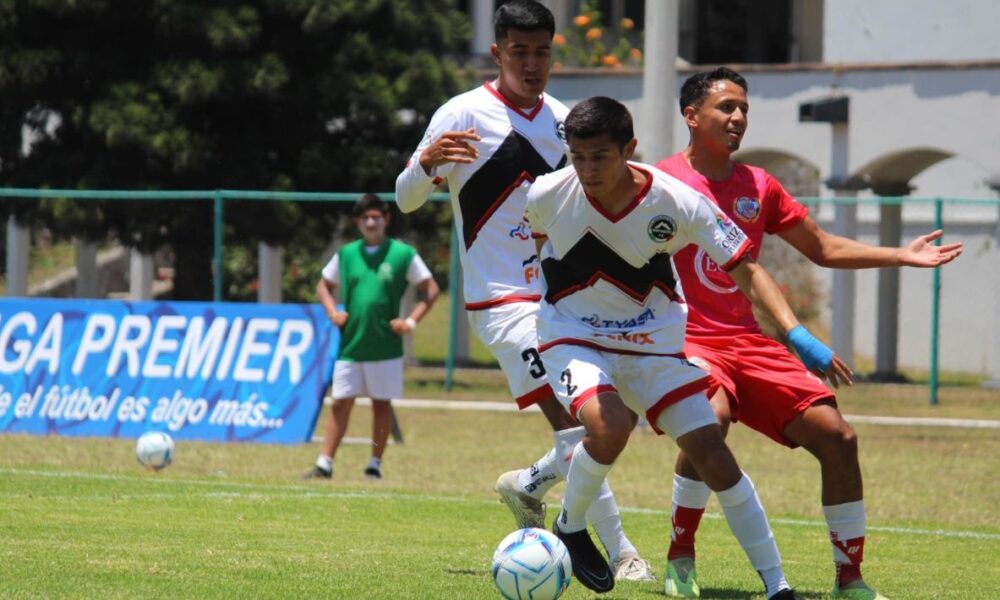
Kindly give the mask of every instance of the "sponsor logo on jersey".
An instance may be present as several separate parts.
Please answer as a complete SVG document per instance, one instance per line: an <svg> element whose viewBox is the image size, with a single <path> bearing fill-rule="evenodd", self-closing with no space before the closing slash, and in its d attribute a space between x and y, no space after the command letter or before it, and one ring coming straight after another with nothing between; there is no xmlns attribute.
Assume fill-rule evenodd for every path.
<svg viewBox="0 0 1000 600"><path fill-rule="evenodd" d="M756 221L760 214L760 210L761 206L759 201L755 198L740 196L735 199L733 206L733 211L738 218L749 223Z"/></svg>
<svg viewBox="0 0 1000 600"><path fill-rule="evenodd" d="M721 230L726 231L733 226L733 222L722 212L715 212L715 218L718 226Z"/></svg>
<svg viewBox="0 0 1000 600"><path fill-rule="evenodd" d="M558 139L564 143L567 141L565 131L565 127L564 122L557 119L554 123L556 135Z"/></svg>
<svg viewBox="0 0 1000 600"><path fill-rule="evenodd" d="M635 333L623 332L621 333L606 334L604 333L595 333L595 337L642 346L654 344L654 341L649 333L641 332Z"/></svg>
<svg viewBox="0 0 1000 600"><path fill-rule="evenodd" d="M676 234L677 228L676 223L669 216L663 215L659 215L651 219L647 227L647 232L651 240L655 242L661 243L669 241Z"/></svg>
<svg viewBox="0 0 1000 600"><path fill-rule="evenodd" d="M707 288L714 292L722 294L736 293L739 289L730 276L717 265L717 264L703 249L699 247L694 258L694 263L695 271L699 281Z"/></svg>
<svg viewBox="0 0 1000 600"><path fill-rule="evenodd" d="M531 238L531 229L527 222L522 220L516 227L510 230L509 237L527 241Z"/></svg>
<svg viewBox="0 0 1000 600"><path fill-rule="evenodd" d="M522 266L525 284L530 284L534 281L539 279L541 275L540 262L537 255L534 254L522 262Z"/></svg>
<svg viewBox="0 0 1000 600"><path fill-rule="evenodd" d="M655 312L648 308L639 315L621 320L617 319L607 319L600 316L595 313L587 317L580 317L583 322L595 328L620 328L625 329L638 327L643 325L655 318Z"/></svg>
<svg viewBox="0 0 1000 600"><path fill-rule="evenodd" d="M732 227L727 231L725 239L722 242L722 246L726 251L731 252L738 250L747 239L746 235L737 227Z"/></svg>
<svg viewBox="0 0 1000 600"><path fill-rule="evenodd" d="M378 269L377 276L380 281L387 282L391 282L393 277L393 270L391 265L387 263L382 263Z"/></svg>

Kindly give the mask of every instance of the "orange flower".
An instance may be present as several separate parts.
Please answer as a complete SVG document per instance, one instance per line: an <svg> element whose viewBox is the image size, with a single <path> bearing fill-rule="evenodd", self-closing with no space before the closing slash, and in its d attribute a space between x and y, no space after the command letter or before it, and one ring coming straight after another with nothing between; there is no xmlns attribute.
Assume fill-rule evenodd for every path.
<svg viewBox="0 0 1000 600"><path fill-rule="evenodd" d="M614 67L619 65L619 61L616 56L610 55L605 55L602 59L602 64L607 67Z"/></svg>
<svg viewBox="0 0 1000 600"><path fill-rule="evenodd" d="M642 51L637 48L631 48L629 52L629 58L634 61L641 61L643 56Z"/></svg>
<svg viewBox="0 0 1000 600"><path fill-rule="evenodd" d="M594 41L600 38L602 34L602 30L596 27L588 30L585 35L587 41Z"/></svg>
<svg viewBox="0 0 1000 600"><path fill-rule="evenodd" d="M563 67L562 63L558 62L554 62L552 65L552 70L559 70Z"/></svg>
<svg viewBox="0 0 1000 600"><path fill-rule="evenodd" d="M630 30L634 28L635 24L632 19L626 17L621 20L621 25L624 30Z"/></svg>
<svg viewBox="0 0 1000 600"><path fill-rule="evenodd" d="M585 27L590 24L591 20L589 16L585 15L579 15L574 18L573 22L575 26L580 27Z"/></svg>
<svg viewBox="0 0 1000 600"><path fill-rule="evenodd" d="M563 34L556 33L553 37L553 43L557 46L562 46L566 44L566 38Z"/></svg>

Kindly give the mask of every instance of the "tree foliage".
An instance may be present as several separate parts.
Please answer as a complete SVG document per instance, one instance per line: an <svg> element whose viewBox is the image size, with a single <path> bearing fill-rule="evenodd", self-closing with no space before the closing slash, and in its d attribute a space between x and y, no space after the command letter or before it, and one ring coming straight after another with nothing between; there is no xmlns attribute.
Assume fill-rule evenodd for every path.
<svg viewBox="0 0 1000 600"><path fill-rule="evenodd" d="M446 0L225 0L209 3L186 0L131 0L127 2L59 0L0 0L0 179L4 186L104 189L243 189L314 191L387 191L439 102L465 86L459 71L449 58L462 50L469 33L466 19ZM146 250L169 246L177 258L176 298L203 299L211 296L212 206L206 202L56 201L38 203L4 202L0 210L30 223L41 222L58 234L103 240L112 230L123 243ZM259 240L274 245L305 245L288 254L302 257L325 248L344 205L248 202L226 204L226 245L254 248ZM21 149L21 128L27 128L33 141L29 153ZM437 214L414 220L413 226L431 225Z"/></svg>

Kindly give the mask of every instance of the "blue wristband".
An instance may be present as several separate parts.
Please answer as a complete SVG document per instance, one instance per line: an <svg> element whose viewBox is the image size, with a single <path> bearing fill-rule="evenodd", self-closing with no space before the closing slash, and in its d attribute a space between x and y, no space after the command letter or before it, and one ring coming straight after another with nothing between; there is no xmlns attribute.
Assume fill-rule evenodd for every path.
<svg viewBox="0 0 1000 600"><path fill-rule="evenodd" d="M830 367L833 355L833 351L812 335L801 323L789 331L787 336L789 341L806 367L810 369L818 369L825 371Z"/></svg>

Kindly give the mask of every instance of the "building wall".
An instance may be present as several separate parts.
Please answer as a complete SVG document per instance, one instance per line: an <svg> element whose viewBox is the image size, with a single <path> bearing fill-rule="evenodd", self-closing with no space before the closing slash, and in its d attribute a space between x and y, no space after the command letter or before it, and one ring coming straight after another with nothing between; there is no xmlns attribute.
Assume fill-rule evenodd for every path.
<svg viewBox="0 0 1000 600"><path fill-rule="evenodd" d="M932 2L917 0L826 0L824 4L823 59L826 63L881 61L974 60L1000 58L1000 36L996 36L997 25L1000 21L1000 3L995 0L936 0Z"/></svg>

